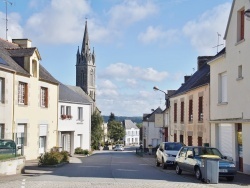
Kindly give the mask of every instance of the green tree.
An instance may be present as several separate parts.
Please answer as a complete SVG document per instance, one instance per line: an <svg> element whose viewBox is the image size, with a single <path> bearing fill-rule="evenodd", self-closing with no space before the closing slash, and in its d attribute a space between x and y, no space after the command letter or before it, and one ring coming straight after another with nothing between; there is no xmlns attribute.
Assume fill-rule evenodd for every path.
<svg viewBox="0 0 250 188"><path fill-rule="evenodd" d="M137 123L136 126L140 129L142 127L142 123Z"/></svg>
<svg viewBox="0 0 250 188"><path fill-rule="evenodd" d="M110 114L108 122L113 121L115 121L115 114L111 112L111 114Z"/></svg>
<svg viewBox="0 0 250 188"><path fill-rule="evenodd" d="M122 139L125 135L125 130L121 123L117 121L113 120L114 121L111 121L107 124L109 124L108 133L109 138L114 140L114 142L118 142L117 141Z"/></svg>
<svg viewBox="0 0 250 188"><path fill-rule="evenodd" d="M92 114L91 119L91 147L94 149L99 149L99 144L102 140L103 136L103 128L102 130L103 119L99 112L97 111L96 111Z"/></svg>

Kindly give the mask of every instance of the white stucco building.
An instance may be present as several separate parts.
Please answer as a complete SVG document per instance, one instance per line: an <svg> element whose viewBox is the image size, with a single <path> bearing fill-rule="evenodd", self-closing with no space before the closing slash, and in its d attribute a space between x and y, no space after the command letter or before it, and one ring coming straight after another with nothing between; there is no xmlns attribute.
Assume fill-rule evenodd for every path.
<svg viewBox="0 0 250 188"><path fill-rule="evenodd" d="M93 103L92 99L87 95L85 93L80 87L74 86L67 86L60 83L59 89L58 120L58 140L59 146L63 151L67 151L73 155L75 148L80 147L80 148L90 150L91 148L90 143L91 145L91 110Z"/></svg>
<svg viewBox="0 0 250 188"><path fill-rule="evenodd" d="M139 145L140 141L140 129L136 126L135 122L134 124L131 120L124 120L123 125L125 129L126 134L123 140L124 140L126 146L127 145Z"/></svg>
<svg viewBox="0 0 250 188"><path fill-rule="evenodd" d="M250 91L250 75L248 71L250 67L249 63L250 55L249 51L250 47L250 23L249 18L247 19L245 15L245 11L250 8L250 4L249 0L233 0L232 6L224 38L226 41L226 48L221 51L214 59L209 62L211 73L211 93L210 113L211 131L211 145L219 148L223 154L232 157L234 160L238 170L245 173L250 174L250 158L249 145L250 139L249 135L250 129L250 112L249 108L250 104L250 99L249 95Z"/></svg>

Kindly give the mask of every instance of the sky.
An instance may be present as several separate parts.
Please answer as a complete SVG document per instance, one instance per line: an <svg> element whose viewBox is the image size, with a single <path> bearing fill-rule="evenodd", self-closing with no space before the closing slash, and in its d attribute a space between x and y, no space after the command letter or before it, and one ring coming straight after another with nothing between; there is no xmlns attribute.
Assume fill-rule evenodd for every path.
<svg viewBox="0 0 250 188"><path fill-rule="evenodd" d="M76 85L76 54L78 46L81 48L85 25L85 21L87 21L91 48L95 50L96 60L96 103L103 116L113 113L117 116L141 116L159 107L164 109L165 101L164 91L178 89L184 81L184 76L193 74L197 69L197 57L214 55L225 46L224 35L230 11L232 0L73 0L8 0L7 7L7 36L8 40L19 38L29 38L32 42L32 46L37 47L42 59L40 63L58 80L67 85ZM6 40L6 0L0 0L0 37ZM163 91L153 91L154 86Z"/></svg>

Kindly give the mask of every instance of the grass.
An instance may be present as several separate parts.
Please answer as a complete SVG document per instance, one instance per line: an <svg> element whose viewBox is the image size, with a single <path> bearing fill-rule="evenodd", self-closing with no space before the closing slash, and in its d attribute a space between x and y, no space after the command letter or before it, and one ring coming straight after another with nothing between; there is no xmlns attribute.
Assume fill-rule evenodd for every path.
<svg viewBox="0 0 250 188"><path fill-rule="evenodd" d="M17 157L18 156L20 155L14 156L16 155L10 154L0 154L0 160L3 160Z"/></svg>

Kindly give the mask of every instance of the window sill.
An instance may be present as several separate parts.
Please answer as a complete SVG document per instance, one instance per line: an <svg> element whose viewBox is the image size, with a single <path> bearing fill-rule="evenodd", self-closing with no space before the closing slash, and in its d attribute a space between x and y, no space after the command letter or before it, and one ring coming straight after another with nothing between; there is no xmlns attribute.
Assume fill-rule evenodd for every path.
<svg viewBox="0 0 250 188"><path fill-rule="evenodd" d="M235 80L238 81L243 80L244 77L239 77Z"/></svg>
<svg viewBox="0 0 250 188"><path fill-rule="evenodd" d="M229 103L227 102L220 102L216 105L220 106L223 105L227 105Z"/></svg>
<svg viewBox="0 0 250 188"><path fill-rule="evenodd" d="M244 42L246 40L244 39L241 40L237 42L236 42L235 46L236 46Z"/></svg>

